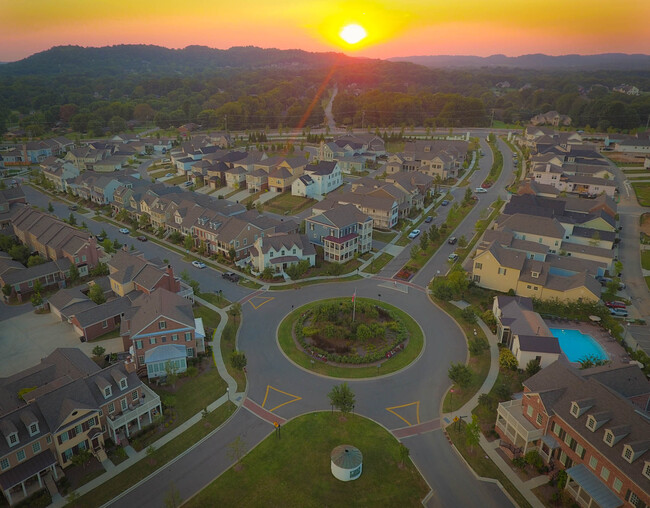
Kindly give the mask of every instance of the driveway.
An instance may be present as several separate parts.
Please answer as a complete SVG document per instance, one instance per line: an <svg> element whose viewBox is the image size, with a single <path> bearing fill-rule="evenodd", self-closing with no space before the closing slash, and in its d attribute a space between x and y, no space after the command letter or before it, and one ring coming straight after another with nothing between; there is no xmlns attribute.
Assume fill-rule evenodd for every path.
<svg viewBox="0 0 650 508"><path fill-rule="evenodd" d="M36 314L32 311L3 321L0 330L0 371L3 377L14 374L39 363L41 359L60 347L75 347L80 349L90 357L93 348L98 344L105 348L107 353L124 351L122 341L120 337L91 343L81 343L78 335L68 323L62 322L53 314Z"/></svg>

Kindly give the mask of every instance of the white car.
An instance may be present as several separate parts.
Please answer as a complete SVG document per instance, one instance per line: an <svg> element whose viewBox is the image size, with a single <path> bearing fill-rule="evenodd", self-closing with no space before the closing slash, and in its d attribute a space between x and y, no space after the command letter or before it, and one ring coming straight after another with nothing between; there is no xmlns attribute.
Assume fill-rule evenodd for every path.
<svg viewBox="0 0 650 508"><path fill-rule="evenodd" d="M487 189L480 187L479 187L475 189L475 193L487 193Z"/></svg>
<svg viewBox="0 0 650 508"><path fill-rule="evenodd" d="M448 256L448 260L452 262L456 262L459 258L459 255L455 253L453 253Z"/></svg>
<svg viewBox="0 0 650 508"><path fill-rule="evenodd" d="M202 269L206 267L206 266L204 263L197 260L193 261L192 260L192 265L197 268Z"/></svg>
<svg viewBox="0 0 650 508"><path fill-rule="evenodd" d="M408 238L413 239L420 235L421 231L418 229L414 229L408 236Z"/></svg>
<svg viewBox="0 0 650 508"><path fill-rule="evenodd" d="M129 234L129 232L130 232L128 228L120 228L119 231L120 233L125 234Z"/></svg>

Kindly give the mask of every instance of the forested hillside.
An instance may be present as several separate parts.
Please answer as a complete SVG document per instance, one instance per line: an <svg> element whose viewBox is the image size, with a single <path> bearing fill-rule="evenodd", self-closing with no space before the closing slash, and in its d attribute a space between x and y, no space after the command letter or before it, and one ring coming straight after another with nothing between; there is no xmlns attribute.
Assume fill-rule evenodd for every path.
<svg viewBox="0 0 650 508"><path fill-rule="evenodd" d="M18 126L29 136L47 135L55 129L59 132L73 131L82 135L99 135L123 130L129 125L157 125L164 128L192 122L211 128L227 128L231 130L315 126L323 123L323 96L318 96L319 89L325 92L337 83L339 91L333 107L336 122L342 125L386 128L416 125L445 127L488 126L492 118L510 123L525 123L535 114L552 110L572 116L575 127L629 130L645 126L650 111L650 71L534 71L522 69L434 69L410 63L351 58L333 53L315 54L299 51L263 50L259 48L236 48L220 50L198 47L174 50L152 46L116 46L108 48L58 47L21 61L0 66L0 132ZM637 97L614 92L612 88L624 83L635 86L643 92Z"/></svg>

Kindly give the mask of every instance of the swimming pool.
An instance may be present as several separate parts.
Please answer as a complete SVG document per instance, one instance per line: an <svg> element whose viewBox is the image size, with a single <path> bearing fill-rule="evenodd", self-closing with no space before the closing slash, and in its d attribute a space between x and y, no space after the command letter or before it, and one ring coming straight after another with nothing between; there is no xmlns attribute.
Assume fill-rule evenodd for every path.
<svg viewBox="0 0 650 508"><path fill-rule="evenodd" d="M609 357L602 347L593 337L578 330L572 329L565 329L550 328L552 335L558 338L560 347L570 362L578 362L586 356L595 356L601 359L609 360Z"/></svg>

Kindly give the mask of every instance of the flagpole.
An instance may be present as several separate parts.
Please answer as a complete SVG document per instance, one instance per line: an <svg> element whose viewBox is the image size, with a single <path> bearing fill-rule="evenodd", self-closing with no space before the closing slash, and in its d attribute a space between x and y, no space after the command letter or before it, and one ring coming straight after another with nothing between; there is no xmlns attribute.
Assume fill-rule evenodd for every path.
<svg viewBox="0 0 650 508"><path fill-rule="evenodd" d="M356 289L355 287L353 302L353 316L352 320L354 323L355 319L356 303Z"/></svg>

